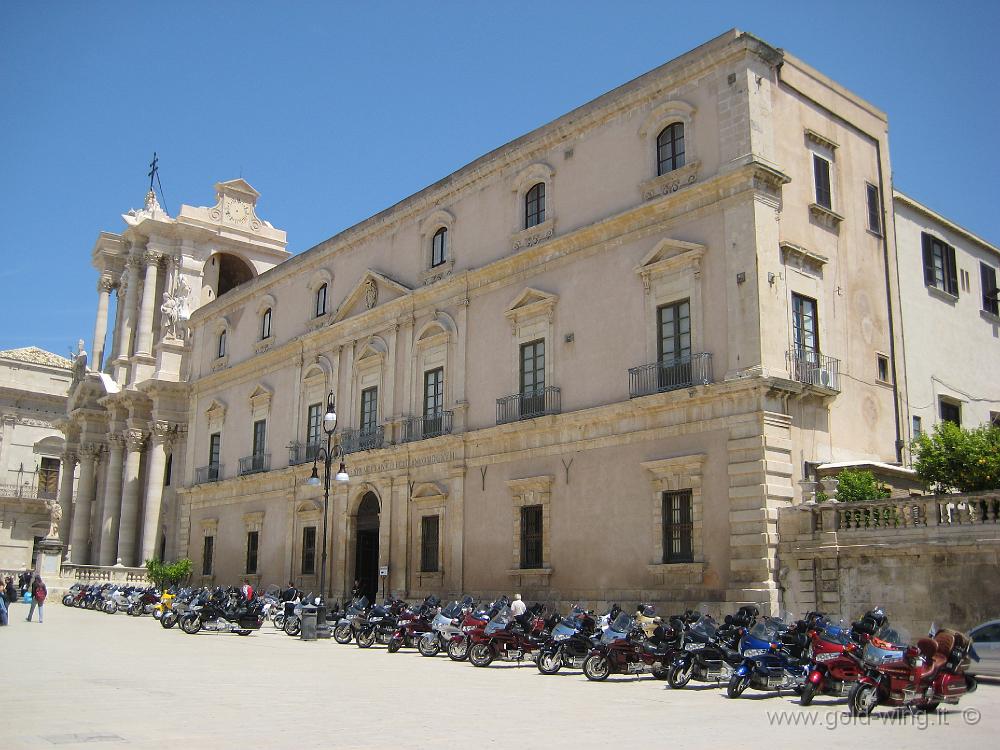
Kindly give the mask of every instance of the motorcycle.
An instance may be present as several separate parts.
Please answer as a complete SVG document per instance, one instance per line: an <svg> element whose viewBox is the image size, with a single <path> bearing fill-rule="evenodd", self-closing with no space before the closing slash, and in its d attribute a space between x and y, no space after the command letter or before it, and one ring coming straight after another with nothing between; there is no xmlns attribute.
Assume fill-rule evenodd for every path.
<svg viewBox="0 0 1000 750"><path fill-rule="evenodd" d="M454 635L448 645L448 657L454 661L463 661L467 659L473 635L481 636L483 631L494 615L511 602L506 596L502 596L486 607L486 608L476 611L469 610L460 624L461 632Z"/></svg>
<svg viewBox="0 0 1000 750"><path fill-rule="evenodd" d="M248 636L252 631L260 628L263 622L260 602L234 601L237 595L230 594L227 598L223 592L218 592L210 598L204 599L202 604L193 606L191 610L181 617L179 623L182 630L188 634L195 634L202 630L218 632L232 632L242 636Z"/></svg>
<svg viewBox="0 0 1000 750"><path fill-rule="evenodd" d="M389 653L397 652L402 646L413 647L423 636L431 631L431 619L436 616L441 601L436 596L428 596L416 611L406 610L398 618L396 629L392 634L388 642L387 647Z"/></svg>
<svg viewBox="0 0 1000 750"><path fill-rule="evenodd" d="M549 639L544 642L539 649L536 665L540 673L547 675L557 674L562 667L582 669L584 662L595 645L595 640L600 636L595 636L596 622L591 613L576 607L552 629Z"/></svg>
<svg viewBox="0 0 1000 750"><path fill-rule="evenodd" d="M743 657L736 648L747 623L748 618L727 616L721 628L711 615L702 615L683 635L678 655L673 659L667 679L673 689L682 689L693 679L699 682L728 682L734 670L741 662Z"/></svg>
<svg viewBox="0 0 1000 750"><path fill-rule="evenodd" d="M728 684L727 693L730 698L739 698L748 687L767 691L787 688L800 693L805 681L808 661L804 664L800 657L805 648L805 622L793 628L779 618L766 618L754 626L740 641L740 649L743 659L733 672Z"/></svg>
<svg viewBox="0 0 1000 750"><path fill-rule="evenodd" d="M77 596L84 587L81 583L74 583L62 597L62 604L65 606L72 607Z"/></svg>
<svg viewBox="0 0 1000 750"><path fill-rule="evenodd" d="M376 643L387 645L395 629L400 615L406 608L405 602L398 600L388 600L382 604L372 607L367 617L357 630L356 641L359 648L369 648Z"/></svg>
<svg viewBox="0 0 1000 750"><path fill-rule="evenodd" d="M439 611L430 624L431 629L422 635L417 644L418 650L422 656L431 657L436 656L441 650L446 648L453 637L462 635L461 622L465 612L470 611L473 603L471 597L467 597L461 601L454 601Z"/></svg>
<svg viewBox="0 0 1000 750"><path fill-rule="evenodd" d="M159 602L160 597L154 589L147 589L139 592L130 602L126 611L128 615L138 617L143 615L152 613L153 609Z"/></svg>
<svg viewBox="0 0 1000 750"><path fill-rule="evenodd" d="M930 712L936 710L941 703L957 704L963 695L974 692L977 687L976 677L965 673L973 660L979 660L970 638L963 633L951 630L939 630L933 638L922 638L906 649L902 659L884 661L876 665L866 665L864 672L847 697L851 715L868 717L877 705L909 708ZM899 631L896 640L901 641L906 636Z"/></svg>
<svg viewBox="0 0 1000 750"><path fill-rule="evenodd" d="M800 705L808 706L816 695L827 695L839 698L846 697L853 686L862 675L862 646L852 637L853 629L842 620L833 620L810 632L810 644L807 655L810 659L806 681L803 686L799 701Z"/></svg>
<svg viewBox="0 0 1000 750"><path fill-rule="evenodd" d="M487 667L496 659L503 661L519 661L539 648L542 642L540 637L544 632L545 624L541 617L540 607L534 607L523 615L516 617L512 614L510 607L506 606L499 610L484 628L481 635L477 633L471 636L468 659L474 667Z"/></svg>
<svg viewBox="0 0 1000 750"><path fill-rule="evenodd" d="M583 670L586 677L593 681L603 681L611 674L638 674L650 671L656 679L667 679L669 670L667 665L670 652L670 645L654 643L646 638L644 630L637 625L635 616L622 612L603 634L599 644L592 650L583 663Z"/></svg>
<svg viewBox="0 0 1000 750"><path fill-rule="evenodd" d="M335 625L333 635L335 640L341 644L347 644L354 640L362 624L366 619L370 601L365 597L360 597L354 599L347 607L342 617L338 619Z"/></svg>
<svg viewBox="0 0 1000 750"><path fill-rule="evenodd" d="M159 603L153 608L153 617L157 620L161 620L164 613L170 610L177 593L166 589L161 595Z"/></svg>

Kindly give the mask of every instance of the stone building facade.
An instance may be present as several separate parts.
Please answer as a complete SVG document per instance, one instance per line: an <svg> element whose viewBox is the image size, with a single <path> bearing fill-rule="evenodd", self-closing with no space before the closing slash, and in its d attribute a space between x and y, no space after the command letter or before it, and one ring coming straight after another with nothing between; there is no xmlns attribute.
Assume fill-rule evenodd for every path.
<svg viewBox="0 0 1000 750"><path fill-rule="evenodd" d="M137 563L154 554L192 557L198 583L295 583L318 591L325 537L327 590L337 597L359 584L405 595L510 592L588 602L645 600L726 607L743 601L781 608L778 512L801 501L800 485L821 463L902 461L908 419L886 115L789 54L735 29L484 156L418 193L292 258L285 251L284 235L255 217L256 192L242 180L219 184L217 206L164 215L150 195L145 210L129 213L123 234L101 234L93 256L101 281L93 361L98 365L71 389L66 442L88 455L73 502L72 561ZM350 480L333 485L327 510L321 488L307 483L326 436L321 425L330 398L339 418L332 442L343 453ZM117 288L119 304L107 349L108 292Z"/></svg>
<svg viewBox="0 0 1000 750"><path fill-rule="evenodd" d="M70 360L35 347L0 351L0 569L22 570L33 567L38 543L48 534L61 480L71 488L74 480L74 457L68 453L59 425L65 416L72 364Z"/></svg>

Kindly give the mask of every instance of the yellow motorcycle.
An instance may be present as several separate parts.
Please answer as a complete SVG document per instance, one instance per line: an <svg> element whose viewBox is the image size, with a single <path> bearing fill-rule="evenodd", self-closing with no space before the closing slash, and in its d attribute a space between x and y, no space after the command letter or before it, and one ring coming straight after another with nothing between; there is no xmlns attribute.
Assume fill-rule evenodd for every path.
<svg viewBox="0 0 1000 750"><path fill-rule="evenodd" d="M161 595L159 603L154 606L152 614L155 620L161 620L164 614L173 609L173 602L176 597L176 594L169 591L163 591Z"/></svg>

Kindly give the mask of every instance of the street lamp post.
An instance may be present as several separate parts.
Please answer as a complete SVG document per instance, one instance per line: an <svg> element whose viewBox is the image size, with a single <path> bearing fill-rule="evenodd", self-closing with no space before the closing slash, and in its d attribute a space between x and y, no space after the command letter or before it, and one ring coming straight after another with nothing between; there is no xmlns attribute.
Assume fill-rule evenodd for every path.
<svg viewBox="0 0 1000 750"><path fill-rule="evenodd" d="M317 631L325 635L328 630L326 619L326 584L329 500L331 479L332 463L336 458L340 458L340 465L334 479L341 484L350 480L343 459L343 451L340 445L333 446L333 437L338 423L334 405L333 391L328 396L326 413L323 418L322 428L327 437L326 446L321 446L314 458L312 472L306 484L317 486L321 483L318 474L318 461L322 460L324 467L323 485L324 489L320 590L321 603L317 621Z"/></svg>

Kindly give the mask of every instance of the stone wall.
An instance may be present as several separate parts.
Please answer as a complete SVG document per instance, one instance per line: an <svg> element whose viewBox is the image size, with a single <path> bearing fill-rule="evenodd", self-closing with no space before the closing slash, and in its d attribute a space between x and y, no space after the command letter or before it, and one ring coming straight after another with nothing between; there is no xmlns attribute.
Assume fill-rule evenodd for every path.
<svg viewBox="0 0 1000 750"><path fill-rule="evenodd" d="M932 624L967 629L1000 615L1000 492L916 497L869 503L813 503L782 509L779 514L779 579L784 609L795 616L814 609L853 619L872 606L882 605L892 620L909 628L914 636L925 633Z"/></svg>

